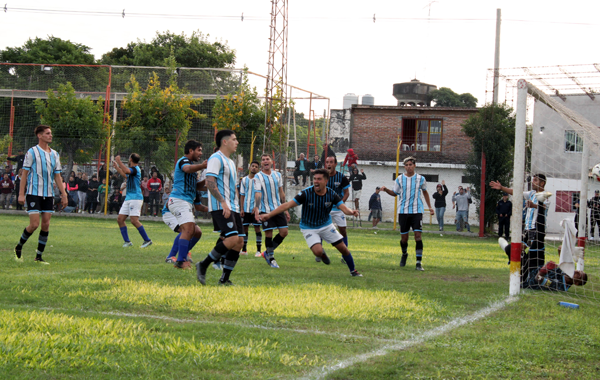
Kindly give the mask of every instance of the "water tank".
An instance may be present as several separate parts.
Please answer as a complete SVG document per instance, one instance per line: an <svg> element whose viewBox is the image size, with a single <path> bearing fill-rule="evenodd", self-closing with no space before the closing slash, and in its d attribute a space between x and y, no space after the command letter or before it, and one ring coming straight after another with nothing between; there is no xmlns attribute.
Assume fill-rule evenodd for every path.
<svg viewBox="0 0 600 380"><path fill-rule="evenodd" d="M355 104L359 104L358 100L358 96L353 93L347 93L343 98L343 107L344 109L348 109L352 108L352 105Z"/></svg>
<svg viewBox="0 0 600 380"><path fill-rule="evenodd" d="M374 106L374 98L373 96L369 94L365 94L362 98L362 105Z"/></svg>
<svg viewBox="0 0 600 380"><path fill-rule="evenodd" d="M437 88L437 86L420 82L418 79L414 79L409 82L399 83L393 85L393 96L398 100L398 106L430 106L431 102L429 98L429 93Z"/></svg>

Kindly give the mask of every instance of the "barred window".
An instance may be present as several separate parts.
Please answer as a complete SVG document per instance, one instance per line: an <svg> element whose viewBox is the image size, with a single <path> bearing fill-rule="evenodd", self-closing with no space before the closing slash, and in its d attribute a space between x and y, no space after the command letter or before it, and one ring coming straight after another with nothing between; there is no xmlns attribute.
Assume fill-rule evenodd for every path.
<svg viewBox="0 0 600 380"><path fill-rule="evenodd" d="M402 138L402 145L401 149L404 151L420 151L441 152L442 120L416 119L403 119Z"/></svg>
<svg viewBox="0 0 600 380"><path fill-rule="evenodd" d="M565 152L583 152L583 139L575 131L571 130L567 130L565 133Z"/></svg>

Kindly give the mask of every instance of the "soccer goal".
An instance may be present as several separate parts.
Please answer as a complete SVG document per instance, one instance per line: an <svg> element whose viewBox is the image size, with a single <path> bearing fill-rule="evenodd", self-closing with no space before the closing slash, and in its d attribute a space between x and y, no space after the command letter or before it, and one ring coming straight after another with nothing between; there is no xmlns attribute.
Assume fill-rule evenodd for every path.
<svg viewBox="0 0 600 380"><path fill-rule="evenodd" d="M594 198L596 190L600 190L600 182L591 174L593 166L600 162L600 129L590 119L600 122L600 98L596 98L591 88L580 93L563 94L556 90L552 96L528 81L521 79L516 84L517 91L513 189L513 207L511 220L510 295L518 295L523 289L550 290L538 294L553 294L571 298L579 298L598 301L600 297L598 282L600 275L600 233L597 226L600 211Z"/></svg>

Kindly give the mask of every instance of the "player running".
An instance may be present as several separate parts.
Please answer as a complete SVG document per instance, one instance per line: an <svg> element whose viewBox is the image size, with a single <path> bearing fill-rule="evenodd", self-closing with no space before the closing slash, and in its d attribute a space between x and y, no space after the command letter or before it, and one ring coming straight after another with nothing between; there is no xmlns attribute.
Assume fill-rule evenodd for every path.
<svg viewBox="0 0 600 380"><path fill-rule="evenodd" d="M48 146L52 141L51 127L45 125L40 125L35 128L34 132L38 139L38 145L29 149L24 158L22 180L19 187L18 204L26 204L30 224L25 228L19 241L14 250L16 260L22 263L22 248L29 238L33 234L40 224L40 213L41 215L41 229L39 235L35 263L48 264L42 257L48 240L50 220L53 212L53 187L55 182L61 194L61 201L63 208L67 206L67 194L60 174L62 170L58 153Z"/></svg>
<svg viewBox="0 0 600 380"><path fill-rule="evenodd" d="M236 190L237 178L237 167L229 157L237 150L238 141L234 132L230 130L220 130L215 137L216 146L219 150L209 158L206 175L206 181L209 192L208 206L212 216L215 231L219 231L224 240L219 240L213 249L202 262L196 263L197 279L202 285L206 285L206 272L209 265L213 262L218 262L224 254L225 258L222 275L219 281L219 285L233 285L229 278L239 258L239 254L243 244L244 231L242 221L239 213L240 209Z"/></svg>
<svg viewBox="0 0 600 380"><path fill-rule="evenodd" d="M293 207L302 205L300 228L309 247L315 256L320 258L324 264L329 265L330 261L323 248L322 241L332 244L342 255L353 277L363 277L355 268L352 255L344 243L342 235L334 228L330 214L335 205L343 214L358 216L358 211L348 209L344 204L341 197L334 191L326 186L329 176L328 171L324 169L319 169L314 172L314 185L303 190L292 200L281 205L269 213L260 215L261 221L266 221Z"/></svg>
<svg viewBox="0 0 600 380"><path fill-rule="evenodd" d="M141 157L136 153L132 153L128 159L129 168L122 163L119 155L115 156L113 164L119 174L125 178L127 183L125 200L119 212L117 221L124 241L123 248L134 246L129 238L125 221L129 215L131 222L137 229L144 241L140 248L146 248L153 243L146 233L143 225L139 222L139 218L143 202L143 195L141 187L141 171L138 165Z"/></svg>
<svg viewBox="0 0 600 380"><path fill-rule="evenodd" d="M174 267L178 269L191 269L191 263L187 260L188 254L192 248L200 239L202 235L200 229L195 223L194 206L193 206L197 190L197 172L204 169L207 165L206 161L200 164L192 164L198 160L202 154L202 144L194 140L188 140L184 146L185 154L177 162L175 166L173 185L172 191L168 200L168 210L176 220L181 232L178 242L178 254Z"/></svg>
<svg viewBox="0 0 600 380"><path fill-rule="evenodd" d="M329 173L329 179L327 183L327 186L336 192L342 200L345 203L349 196L349 191L351 184L346 176L336 170L337 160L336 156L328 156L325 161L325 166ZM340 233L343 237L344 244L348 247L347 227L346 229L347 223L344 213L336 206L332 207L331 216L332 220L337 226Z"/></svg>
<svg viewBox="0 0 600 380"><path fill-rule="evenodd" d="M260 210L255 207L255 219L260 220L259 215L271 212L282 204L286 202L283 186L283 182L281 174L272 170L272 162L271 157L267 154L263 154L261 158L262 171L257 174L256 177L260 185L260 193L258 193L255 201L257 205L260 204ZM285 210L285 216L279 214L262 223L263 229L265 233L265 242L266 250L261 254L271 268L280 268L274 257L274 252L281 244L288 234L288 226L287 224L290 219L289 213ZM278 234L273 239L273 230L278 229Z"/></svg>
<svg viewBox="0 0 600 380"><path fill-rule="evenodd" d="M393 191L382 185L381 190L392 196L398 196L398 222L400 226L402 255L400 265L401 267L405 267L408 256L407 250L408 246L409 231L412 227L416 243L416 270L424 271L421 261L423 252L422 231L423 203L421 197L421 192L425 200L432 216L435 210L431 207L429 194L426 189L426 182L425 177L415 173L416 159L412 157L408 157L403 160L405 172L396 178Z"/></svg>
<svg viewBox="0 0 600 380"><path fill-rule="evenodd" d="M180 231L180 226L176 218L168 209L168 201L166 201L162 210L162 214L163 222L176 233L179 233L174 240L172 248L165 260L165 263L176 264L179 247L179 240L182 234ZM194 201L194 209L201 212L207 212L208 208L201 204L201 200L198 192ZM195 245L200 240L193 237L190 240L189 251L186 260L193 264L191 257L191 251ZM201 229L196 225L194 235L201 237Z"/></svg>
<svg viewBox="0 0 600 380"><path fill-rule="evenodd" d="M260 166L257 161L253 161L250 165L249 175L241 179L240 186L240 193L241 215L245 232L243 248L241 254L243 255L247 255L247 244L248 240L249 226L253 225L255 230L257 251L254 257L261 257L262 235L260 227L261 223L256 220L255 215L255 208L258 208L259 203L256 202L256 193L260 191L260 185L255 177L255 176L259 171Z"/></svg>

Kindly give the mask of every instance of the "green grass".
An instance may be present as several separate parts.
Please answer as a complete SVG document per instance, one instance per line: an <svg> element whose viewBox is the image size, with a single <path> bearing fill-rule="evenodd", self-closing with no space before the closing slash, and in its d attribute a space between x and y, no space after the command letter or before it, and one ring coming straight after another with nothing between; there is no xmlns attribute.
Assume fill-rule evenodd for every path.
<svg viewBox="0 0 600 380"><path fill-rule="evenodd" d="M175 235L161 222L145 222L145 228L155 244L144 250L138 248L142 240L133 228L128 229L136 248L121 249L122 241L115 220L53 217L45 259L52 264L44 267L33 263L37 231L25 247L23 264L12 259L12 250L27 222L27 217L0 215L0 254L3 259L0 274L0 379L259 379L270 378L287 379L307 377L341 379L448 378L569 378L600 379L600 307L595 296L599 265L597 247L586 252L586 269L591 281L578 295L530 293L485 317L425 339L427 333L508 298L508 270L505 257L493 239L425 233L424 272L414 271L414 242L409 245L410 258L407 267L399 269L399 233L391 231L349 230L351 251L364 278L352 278L333 248L327 248L332 264L328 266L315 262L299 231L293 228L276 255L281 270L270 269L262 259L242 256L231 278L236 287L216 287L220 272L209 268L207 286L200 286L193 271L179 271L163 262ZM205 235L193 251L195 261L204 258L217 237L203 224ZM382 354L333 372L333 365L382 349ZM582 304L579 310L561 308L556 305L561 299ZM251 231L249 251L255 248ZM553 253L547 258L558 261Z"/></svg>

